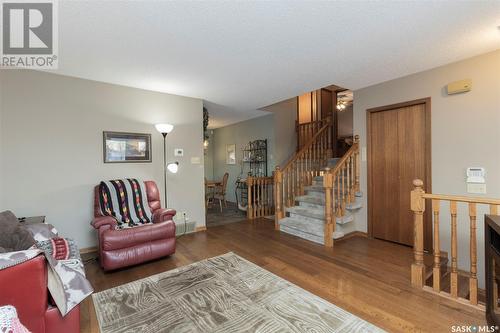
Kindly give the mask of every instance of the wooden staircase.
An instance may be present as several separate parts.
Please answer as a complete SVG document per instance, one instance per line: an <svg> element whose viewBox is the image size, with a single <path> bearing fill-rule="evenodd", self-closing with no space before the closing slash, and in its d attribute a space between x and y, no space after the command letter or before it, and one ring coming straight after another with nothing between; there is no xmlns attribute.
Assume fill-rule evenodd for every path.
<svg viewBox="0 0 500 333"><path fill-rule="evenodd" d="M347 153L341 158L332 158L331 124L327 119L323 125L302 147L283 168L277 167L274 176L275 214L275 229L330 247L334 245L332 240L343 236L342 226L355 220L352 213L361 207L361 194L359 190L359 139L357 135L353 145Z"/></svg>
<svg viewBox="0 0 500 333"><path fill-rule="evenodd" d="M294 235L321 244L325 244L325 231L324 226L326 222L325 214L326 206L324 180L324 176L317 176L312 179L312 184L304 187L305 194L295 198L295 205L290 207L285 207L285 217L279 221L279 225L280 231ZM355 194L355 199L353 202L346 204L345 212L334 217L336 225L335 230L332 235L335 240L344 236L343 226L354 221L354 212L362 207L361 199L362 193L359 192ZM333 169L341 158L333 158L328 160L327 168ZM337 192L337 187L342 187L339 185L332 191ZM341 194L345 193L339 188Z"/></svg>

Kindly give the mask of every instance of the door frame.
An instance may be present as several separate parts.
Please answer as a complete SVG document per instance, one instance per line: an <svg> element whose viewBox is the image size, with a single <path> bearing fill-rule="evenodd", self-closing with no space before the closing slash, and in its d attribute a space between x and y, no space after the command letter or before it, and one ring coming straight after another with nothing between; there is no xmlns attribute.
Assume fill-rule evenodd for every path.
<svg viewBox="0 0 500 333"><path fill-rule="evenodd" d="M372 108L366 110L367 148L367 173L368 177L367 186L368 196L367 200L368 206L368 212L367 216L368 222L368 236L373 239L373 205L372 201L373 195L372 176L372 163L371 130L370 117L373 113L385 111L389 111L411 106L424 104L425 113L425 138L426 142L425 147L425 169L424 190L428 193L432 193L432 158L431 151L432 147L431 142L431 97L427 97L410 101L398 103ZM433 247L432 236L432 208L428 204L424 216L424 249L431 251ZM410 193L408 193L408 200L410 200Z"/></svg>

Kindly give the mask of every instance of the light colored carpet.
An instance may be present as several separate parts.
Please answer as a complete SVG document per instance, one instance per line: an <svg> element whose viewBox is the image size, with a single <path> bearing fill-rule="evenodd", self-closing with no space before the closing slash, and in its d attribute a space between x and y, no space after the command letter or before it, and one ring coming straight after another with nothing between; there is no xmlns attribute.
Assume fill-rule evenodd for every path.
<svg viewBox="0 0 500 333"><path fill-rule="evenodd" d="M169 332L216 332L220 333L249 332L384 332L367 322L232 253L222 255L94 294L93 298L101 333L148 332L152 333Z"/></svg>

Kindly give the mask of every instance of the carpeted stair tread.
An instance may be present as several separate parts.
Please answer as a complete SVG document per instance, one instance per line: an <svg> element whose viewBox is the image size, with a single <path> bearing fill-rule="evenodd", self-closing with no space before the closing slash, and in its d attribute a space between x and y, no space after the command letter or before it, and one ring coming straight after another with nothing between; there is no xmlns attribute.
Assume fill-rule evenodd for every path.
<svg viewBox="0 0 500 333"><path fill-rule="evenodd" d="M324 223L324 209L320 209L308 208L299 206L296 206L292 207L287 207L286 210L287 212L298 215L303 216L308 218L317 219L320 223Z"/></svg>
<svg viewBox="0 0 500 333"><path fill-rule="evenodd" d="M303 202L318 205L323 205L324 207L325 201L324 197L318 197L306 195L302 196L298 196L294 199L298 202Z"/></svg>
<svg viewBox="0 0 500 333"><path fill-rule="evenodd" d="M323 226L319 224L314 224L306 222L295 218L287 217L279 221L281 231L291 234L295 236L309 240L317 243L324 244L324 236Z"/></svg>
<svg viewBox="0 0 500 333"><path fill-rule="evenodd" d="M290 217L296 220L301 220L301 222L306 223L318 224L323 226L325 220L324 209L318 209L306 207L298 206L293 207L286 207L286 212L290 214ZM354 219L354 215L348 211L346 211L345 215L340 217L336 217L336 224L344 224L352 222Z"/></svg>

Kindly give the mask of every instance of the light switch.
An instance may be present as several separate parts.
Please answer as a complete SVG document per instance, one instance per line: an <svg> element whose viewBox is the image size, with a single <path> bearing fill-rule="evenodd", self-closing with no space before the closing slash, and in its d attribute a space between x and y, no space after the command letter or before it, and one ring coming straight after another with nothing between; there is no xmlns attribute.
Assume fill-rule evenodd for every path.
<svg viewBox="0 0 500 333"><path fill-rule="evenodd" d="M191 157L191 164L200 164L201 162L201 161L200 157Z"/></svg>
<svg viewBox="0 0 500 333"><path fill-rule="evenodd" d="M174 152L174 156L183 156L183 149L179 148L175 148Z"/></svg>
<svg viewBox="0 0 500 333"><path fill-rule="evenodd" d="M486 194L486 184L476 183L467 183L467 192L473 194Z"/></svg>

